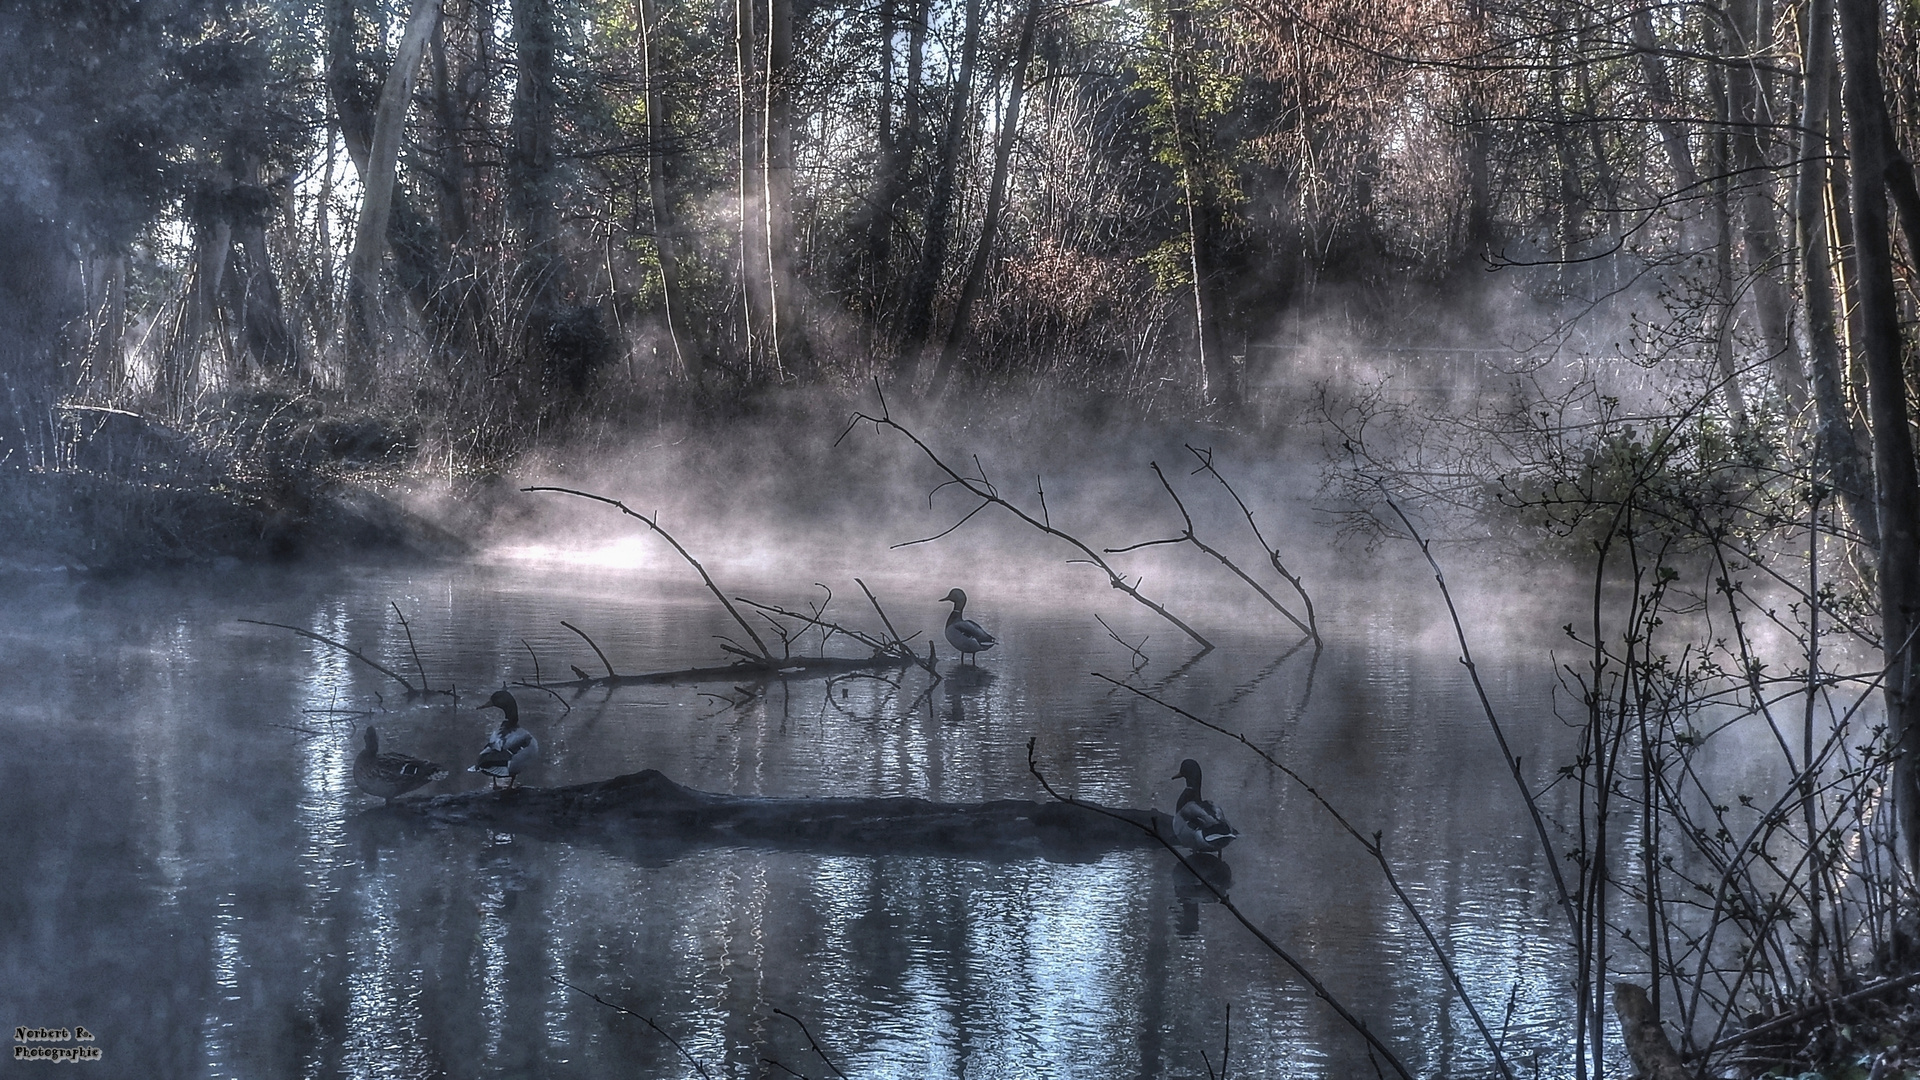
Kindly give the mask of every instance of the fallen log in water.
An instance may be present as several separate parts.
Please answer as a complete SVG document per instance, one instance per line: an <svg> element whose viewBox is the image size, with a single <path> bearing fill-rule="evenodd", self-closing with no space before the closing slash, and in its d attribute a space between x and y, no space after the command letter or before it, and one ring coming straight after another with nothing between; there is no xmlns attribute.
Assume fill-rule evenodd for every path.
<svg viewBox="0 0 1920 1080"><path fill-rule="evenodd" d="M563 787L471 792L397 801L392 806L367 812L389 816L413 815L439 823L479 826L544 839L603 843L640 850L673 849L692 845L774 847L833 853L886 854L953 854L1007 858L1045 856L1067 861L1118 848L1151 846L1156 842L1146 828L1166 817L1151 810L1116 809L1112 818L1085 807L1063 803L1010 800L951 805L906 797L754 797L704 792L678 784L654 769L597 782Z"/></svg>
<svg viewBox="0 0 1920 1080"><path fill-rule="evenodd" d="M701 683L773 678L815 678L860 671L889 670L910 666L918 662L915 658L881 653L867 658L833 657L790 658L773 664L742 660L727 664L639 674L615 674L599 677L585 677L563 681L523 681L519 685L555 691L566 689L582 690L597 687Z"/></svg>

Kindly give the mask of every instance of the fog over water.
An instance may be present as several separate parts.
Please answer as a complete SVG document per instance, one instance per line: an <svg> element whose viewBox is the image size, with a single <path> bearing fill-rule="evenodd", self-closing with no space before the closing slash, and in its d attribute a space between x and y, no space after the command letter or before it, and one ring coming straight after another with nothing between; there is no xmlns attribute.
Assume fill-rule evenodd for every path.
<svg viewBox="0 0 1920 1080"><path fill-rule="evenodd" d="M9 743L0 798L11 835L0 1013L28 1024L87 1025L108 1059L167 1076L698 1075L756 1076L827 1071L780 1008L802 1019L849 1077L1198 1077L1217 1061L1230 1004L1235 1075L1345 1077L1371 1071L1364 1043L1157 847L1065 861L695 845L668 836L570 842L424 823L360 791L351 772L363 725L376 725L385 748L434 759L453 773L421 794L486 788L466 769L499 715L477 709L498 686L603 668L563 619L588 632L623 674L714 664L736 627L664 543L610 509L558 495L512 494L476 559L439 567L246 567L75 584L58 575L18 575L1 598L0 737ZM1301 790L1233 741L1092 676L1107 673L1249 738L1310 780L1366 834L1380 829L1398 873L1523 1070L1567 1067L1569 959L1538 846L1469 683L1431 577L1403 541L1372 550L1244 463L1239 479L1316 597L1322 650L1197 551L1161 548L1126 557L1127 570L1216 644L1207 654L1047 540L991 511L936 544L889 548L955 521L963 500L851 514L830 490L813 511L782 508L782 476L662 485L640 457L556 478L633 499L696 551L728 594L798 609L834 591L827 617L878 630L854 576L871 586L902 634L938 641L943 681L917 669L784 681L517 692L545 756L525 781L552 787L654 768L693 788L748 796L910 795L945 802L1046 798L1026 767L1027 740L1059 789L1110 805L1172 809L1179 760L1194 756L1243 836L1227 852L1233 899L1422 1075L1489 1075L1493 1064L1425 944L1366 853ZM1556 714L1551 674L1563 585L1472 547L1452 549L1483 678L1524 762L1568 760L1576 735ZM1177 517L1150 474L1088 472L1046 483L1052 521L1111 545L1177 533ZM1228 532L1238 511L1184 468L1167 470L1203 530L1256 572L1261 552ZM394 606L406 614L427 682L459 694L409 701L393 681L336 649L240 618L285 623L348 643L414 680L419 672ZM954 585L1003 643L963 671L938 633ZM909 491L918 473L864 469L858 446L834 482ZM563 981L652 1019L684 1046L572 989ZM816 631L792 652L820 652Z"/></svg>

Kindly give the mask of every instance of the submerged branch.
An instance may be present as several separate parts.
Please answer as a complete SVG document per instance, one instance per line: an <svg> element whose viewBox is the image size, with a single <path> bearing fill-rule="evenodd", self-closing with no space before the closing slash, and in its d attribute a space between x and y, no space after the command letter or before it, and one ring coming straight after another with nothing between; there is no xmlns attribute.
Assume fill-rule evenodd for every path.
<svg viewBox="0 0 1920 1080"><path fill-rule="evenodd" d="M657 672L596 677L587 676L559 682L520 681L516 684L546 690L717 682L753 679L825 677L846 672L903 667L923 663L917 656L889 654L868 657L796 657L774 664L767 663L745 651L723 647L743 658L731 664L696 667Z"/></svg>

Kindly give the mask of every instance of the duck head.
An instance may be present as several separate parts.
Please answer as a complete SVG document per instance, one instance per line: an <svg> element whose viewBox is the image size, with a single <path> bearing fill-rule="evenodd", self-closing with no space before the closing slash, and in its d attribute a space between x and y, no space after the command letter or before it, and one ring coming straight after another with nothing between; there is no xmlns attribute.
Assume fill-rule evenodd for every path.
<svg viewBox="0 0 1920 1080"><path fill-rule="evenodd" d="M1200 765L1196 760L1189 758L1182 761L1178 771L1172 779L1185 779L1189 786L1197 790L1201 785L1202 774Z"/></svg>
<svg viewBox="0 0 1920 1080"><path fill-rule="evenodd" d="M494 708L501 709L505 716L505 721L508 726L517 726L519 721L517 701L511 693L503 689L494 692L487 703L479 709Z"/></svg>
<svg viewBox="0 0 1920 1080"><path fill-rule="evenodd" d="M364 740L366 751L369 755L377 755L379 751L378 744L378 739L376 730L370 726L365 729L364 736Z"/></svg>
<svg viewBox="0 0 1920 1080"><path fill-rule="evenodd" d="M957 587L950 590L948 594L940 599L943 601L953 603L956 611L963 610L967 600L967 596L963 590Z"/></svg>

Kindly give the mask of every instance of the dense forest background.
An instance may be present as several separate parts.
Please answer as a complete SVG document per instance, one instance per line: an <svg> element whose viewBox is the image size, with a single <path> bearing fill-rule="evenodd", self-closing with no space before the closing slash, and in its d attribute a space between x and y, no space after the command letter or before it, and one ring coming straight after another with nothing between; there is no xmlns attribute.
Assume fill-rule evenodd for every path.
<svg viewBox="0 0 1920 1080"><path fill-rule="evenodd" d="M1905 151L1920 141L1920 9L1901 3L1733 0L1723 5L1167 0L1094 4L1031 0L879 0L875 3L506 0L87 3L31 0L0 15L0 223L9 257L0 272L5 468L47 467L79 407L105 406L188 427L246 397L310 397L343 418L330 446L399 443L442 459L490 461L514 454L581 411L714 406L780 386L1044 381L1230 412L1319 337L1418 346L1553 348L1711 364L1730 416L1813 414L1839 459L1865 454L1867 362L1889 318L1912 326L1920 205ZM1887 197L1908 241L1889 249Z"/></svg>
<svg viewBox="0 0 1920 1080"><path fill-rule="evenodd" d="M1766 443L1840 494L1855 534L1875 546L1884 526L1910 545L1915 489L1908 415L1920 201L1907 151L1920 141L1920 7L1872 0L1731 0L1723 6L1422 0L1404 4L883 0L851 8L772 0L706 7L669 0L333 0L298 2L31 0L0 14L0 373L0 475L21 522L93 516L56 547L125 531L184 550L294 545L345 469L484 473L582 432L748 412L794 388L951 401L1059 387L1149 411L1238 422L1302 382L1325 353L1402 349L1519 366L1568 355L1696 387L1698 416ZM253 516L211 536L236 502Z"/></svg>

